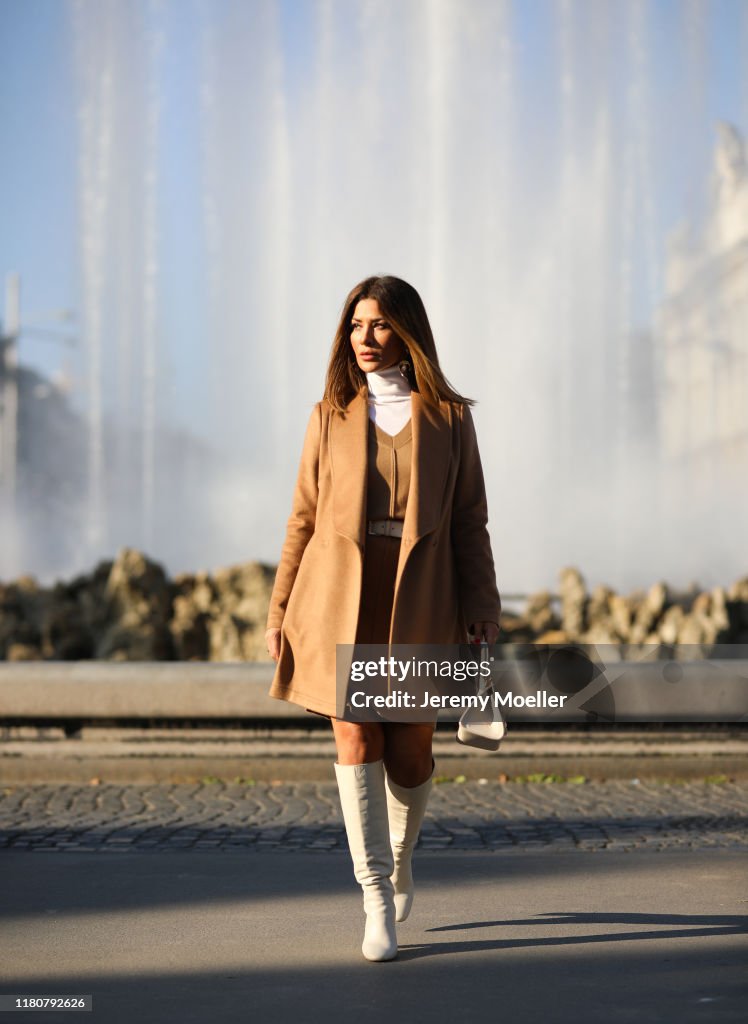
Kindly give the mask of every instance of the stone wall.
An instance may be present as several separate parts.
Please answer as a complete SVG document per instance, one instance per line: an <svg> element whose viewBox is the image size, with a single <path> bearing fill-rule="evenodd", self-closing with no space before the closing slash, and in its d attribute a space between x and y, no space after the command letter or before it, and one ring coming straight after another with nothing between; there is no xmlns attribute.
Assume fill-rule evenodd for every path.
<svg viewBox="0 0 748 1024"><path fill-rule="evenodd" d="M136 550L124 548L114 561L103 561L91 572L45 589L28 575L0 586L0 660L167 660L266 661L264 633L268 603L274 579L274 567L253 562L209 572L183 573L171 580L160 566ZM500 642L551 643L575 642L620 645L622 653L643 644L694 644L693 654L707 656L711 644L748 643L748 575L725 587L676 593L663 582L625 596L601 585L589 592L580 571L569 566L560 572L558 595L543 591L530 595L521 614L503 611Z"/></svg>

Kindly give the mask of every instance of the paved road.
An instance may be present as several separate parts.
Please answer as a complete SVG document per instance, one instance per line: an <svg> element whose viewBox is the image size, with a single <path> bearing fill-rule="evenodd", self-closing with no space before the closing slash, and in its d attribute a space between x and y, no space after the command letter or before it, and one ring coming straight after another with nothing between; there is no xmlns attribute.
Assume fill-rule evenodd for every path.
<svg viewBox="0 0 748 1024"><path fill-rule="evenodd" d="M461 1020L510 1021L519 1024L717 1024L747 1020L748 911L744 852L723 850L581 853L548 848L519 856L496 852L421 852L416 863L417 895L411 918L398 927L399 959L385 964L368 964L359 952L364 923L360 896L348 860L326 853L220 852L125 851L119 854L0 852L3 919L0 934L0 992L11 994L92 994L94 1012L82 1018L108 1024L234 1024L238 1022L441 1024ZM34 1013L39 1024L71 1020L71 1013Z"/></svg>
<svg viewBox="0 0 748 1024"><path fill-rule="evenodd" d="M347 852L335 783L230 784L218 782L189 785L39 785L0 789L0 847L11 849L93 851L207 849ZM531 849L594 850L748 848L748 782L663 784L652 782L617 781L602 783L446 783L435 786L420 841L421 849L503 851L525 854Z"/></svg>
<svg viewBox="0 0 748 1024"><path fill-rule="evenodd" d="M364 915L346 849L334 784L24 786L0 790L0 794L0 994L92 994L92 1019L108 1024L201 1024L244 1021L336 1024L343 1021L430 1024L473 1018L547 1024L694 1024L748 1020L748 889L746 871L748 784L581 783L443 784L435 787L415 864L418 896L410 920L398 927L399 957L390 964L368 964L360 954ZM70 1020L70 1013L34 1012L38 1024Z"/></svg>

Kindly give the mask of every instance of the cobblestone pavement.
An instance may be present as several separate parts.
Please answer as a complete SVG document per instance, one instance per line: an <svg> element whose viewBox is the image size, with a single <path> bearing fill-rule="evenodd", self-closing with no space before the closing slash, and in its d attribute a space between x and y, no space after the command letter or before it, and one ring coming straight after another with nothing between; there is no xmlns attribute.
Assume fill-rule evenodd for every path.
<svg viewBox="0 0 748 1024"><path fill-rule="evenodd" d="M96 785L39 785L0 789L0 849L97 851L201 849L238 850L256 849L347 851L335 783L254 784L207 782L198 784ZM521 851L553 848L582 850L689 849L748 847L748 782L662 784L651 782L614 781L603 783L449 783L434 786L419 844L421 849Z"/></svg>

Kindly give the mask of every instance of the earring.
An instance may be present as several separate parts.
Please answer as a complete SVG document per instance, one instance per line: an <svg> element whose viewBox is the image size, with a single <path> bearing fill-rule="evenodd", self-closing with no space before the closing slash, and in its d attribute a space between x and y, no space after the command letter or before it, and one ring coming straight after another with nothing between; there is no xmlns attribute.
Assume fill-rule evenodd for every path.
<svg viewBox="0 0 748 1024"><path fill-rule="evenodd" d="M406 356L399 362L398 367L403 378L410 383L410 377L413 371L412 363L410 360L410 354L406 351Z"/></svg>

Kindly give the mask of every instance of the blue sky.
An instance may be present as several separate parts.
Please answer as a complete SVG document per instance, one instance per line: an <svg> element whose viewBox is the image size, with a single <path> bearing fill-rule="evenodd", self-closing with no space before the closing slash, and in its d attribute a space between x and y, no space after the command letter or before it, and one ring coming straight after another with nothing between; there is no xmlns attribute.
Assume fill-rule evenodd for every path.
<svg viewBox="0 0 748 1024"><path fill-rule="evenodd" d="M49 0L28 3L3 1L0 5L0 35L5 41L4 71L0 88L0 122L3 126L4 156L0 170L0 267L4 274L15 269L23 275L23 310L32 311L70 307L75 304L76 286L76 126L71 98L73 87L66 4ZM31 339L24 339L22 358L43 365L57 365L49 343Z"/></svg>

